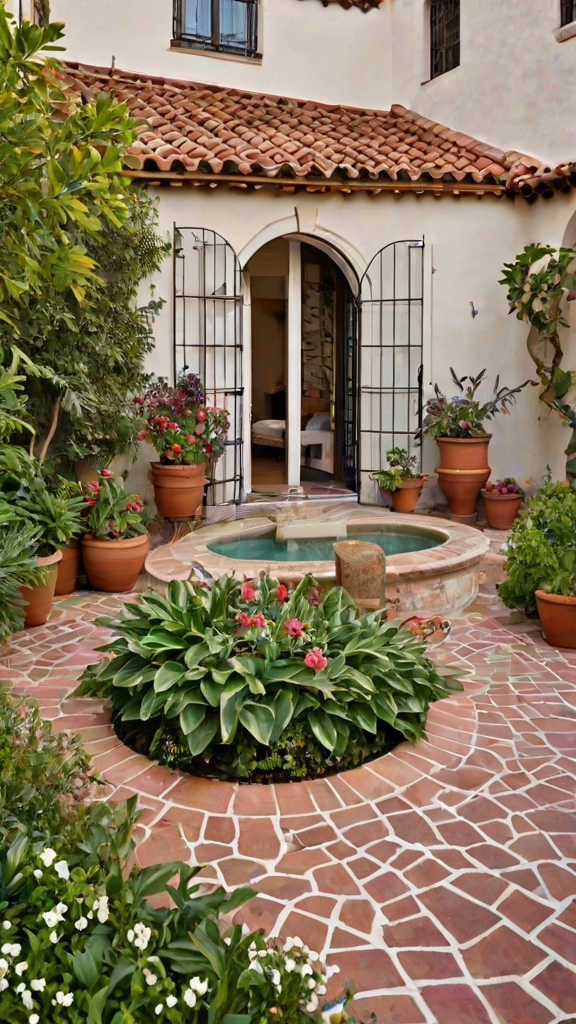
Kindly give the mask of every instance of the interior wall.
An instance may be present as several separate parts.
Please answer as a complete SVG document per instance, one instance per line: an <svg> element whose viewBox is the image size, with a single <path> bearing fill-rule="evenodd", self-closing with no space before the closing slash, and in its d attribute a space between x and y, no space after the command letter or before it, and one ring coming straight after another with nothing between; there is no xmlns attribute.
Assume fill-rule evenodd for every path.
<svg viewBox="0 0 576 1024"><path fill-rule="evenodd" d="M287 383L286 325L287 281L289 266L289 245L287 239L279 238L263 246L248 263L246 268L250 274L252 343L252 422L270 417L270 411L265 395L274 391L277 386Z"/></svg>

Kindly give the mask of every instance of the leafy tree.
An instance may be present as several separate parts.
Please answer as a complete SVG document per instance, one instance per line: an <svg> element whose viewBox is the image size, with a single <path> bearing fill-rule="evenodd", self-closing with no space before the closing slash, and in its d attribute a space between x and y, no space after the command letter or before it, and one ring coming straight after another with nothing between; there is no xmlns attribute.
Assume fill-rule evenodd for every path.
<svg viewBox="0 0 576 1024"><path fill-rule="evenodd" d="M566 248L557 249L537 243L526 246L513 263L505 264L501 281L508 288L507 297L511 313L515 312L517 318L530 324L533 329L527 339L528 351L535 364L541 384L540 400L551 410L555 411L571 429L572 433L565 452L567 459L566 471L568 479L576 480L576 372L564 369L561 364L564 356L561 340L561 331L569 326L565 314L565 303L576 298L576 249Z"/></svg>

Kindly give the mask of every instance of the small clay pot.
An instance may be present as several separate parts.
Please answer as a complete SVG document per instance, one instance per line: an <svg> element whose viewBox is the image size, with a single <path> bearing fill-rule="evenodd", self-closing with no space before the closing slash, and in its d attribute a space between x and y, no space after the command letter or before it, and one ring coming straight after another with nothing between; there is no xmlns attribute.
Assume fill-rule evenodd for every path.
<svg viewBox="0 0 576 1024"><path fill-rule="evenodd" d="M561 648L576 649L576 597L567 597L538 590L535 594L539 618L541 622L544 639L552 646Z"/></svg>
<svg viewBox="0 0 576 1024"><path fill-rule="evenodd" d="M156 462L151 463L155 502L158 512L166 519L185 519L193 517L196 513L203 500L204 488L207 481L204 474L206 468L205 463L197 465L183 465L169 466Z"/></svg>
<svg viewBox="0 0 576 1024"><path fill-rule="evenodd" d="M501 494L487 491L483 488L482 492L486 517L489 526L494 529L503 530L510 529L519 512L523 499L522 495L513 493L507 494Z"/></svg>
<svg viewBox="0 0 576 1024"><path fill-rule="evenodd" d="M58 567L55 595L60 596L72 593L77 589L77 581L80 574L81 561L80 542L75 540L68 545L61 549L62 557Z"/></svg>
<svg viewBox="0 0 576 1024"><path fill-rule="evenodd" d="M424 482L424 476L410 478L404 478L397 489L391 493L391 497L392 507L395 512L402 513L410 513L414 511L420 496Z"/></svg>
<svg viewBox="0 0 576 1024"><path fill-rule="evenodd" d="M58 564L62 558L62 552L59 550L52 555L45 557L38 557L36 561L37 565L45 567L47 571L46 582L32 587L21 587L20 592L25 602L25 627L29 628L46 624L52 607L58 572Z"/></svg>
<svg viewBox="0 0 576 1024"><path fill-rule="evenodd" d="M82 540L82 555L88 580L94 589L106 592L125 593L133 590L143 566L150 544L148 533L131 538L114 540L99 539L87 534Z"/></svg>

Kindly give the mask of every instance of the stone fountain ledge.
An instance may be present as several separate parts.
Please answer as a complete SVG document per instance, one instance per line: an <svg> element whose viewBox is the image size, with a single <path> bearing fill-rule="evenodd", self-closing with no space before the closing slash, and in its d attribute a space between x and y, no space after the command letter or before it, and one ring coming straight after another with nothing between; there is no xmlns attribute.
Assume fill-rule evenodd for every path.
<svg viewBox="0 0 576 1024"><path fill-rule="evenodd" d="M335 581L334 561L288 562L230 559L209 550L209 545L226 539L255 537L270 532L275 526L293 537L326 536L326 526L335 520L350 532L384 526L393 529L413 529L436 533L444 542L432 549L388 556L386 564L386 595L389 600L399 600L400 612L452 615L466 607L478 594L482 563L490 548L490 541L479 530L431 516L394 514L382 509L361 509L345 506L307 510L308 514L283 519L281 513L206 526L171 545L165 545L151 552L146 560L146 570L153 579L163 584L173 579L188 580L195 565L199 565L213 576L232 574L238 578L255 577L264 569L284 583L296 583L305 572L310 572L321 582Z"/></svg>

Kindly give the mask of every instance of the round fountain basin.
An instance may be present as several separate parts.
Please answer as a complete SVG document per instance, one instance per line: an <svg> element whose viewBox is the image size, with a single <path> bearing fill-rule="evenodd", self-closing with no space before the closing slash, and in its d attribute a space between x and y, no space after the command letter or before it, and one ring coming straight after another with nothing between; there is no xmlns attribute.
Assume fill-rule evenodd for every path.
<svg viewBox="0 0 576 1024"><path fill-rule="evenodd" d="M241 537L209 544L208 550L218 555L237 560L261 560L266 564L273 562L291 563L296 561L304 563L334 560L333 544L339 540L359 540L376 544L382 548L387 556L391 556L411 552L428 550L445 542L446 537L433 531L414 529L389 528L376 531L362 532L344 531L340 535L327 538L304 537L284 540L277 540L276 531L256 537Z"/></svg>

